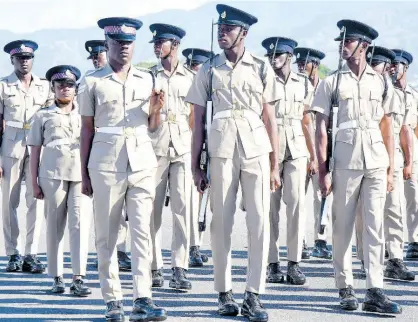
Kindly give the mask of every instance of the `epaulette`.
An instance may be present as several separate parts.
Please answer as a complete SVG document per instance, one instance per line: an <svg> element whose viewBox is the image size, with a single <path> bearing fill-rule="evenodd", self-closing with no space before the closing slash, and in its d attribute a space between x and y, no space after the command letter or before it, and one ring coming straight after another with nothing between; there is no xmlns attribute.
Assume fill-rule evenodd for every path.
<svg viewBox="0 0 418 322"><path fill-rule="evenodd" d="M265 62L265 58L257 56L251 53L250 54L254 59L260 63Z"/></svg>
<svg viewBox="0 0 418 322"><path fill-rule="evenodd" d="M334 71L328 74L330 75L327 76L330 76L335 74L339 71L337 70Z"/></svg>
<svg viewBox="0 0 418 322"><path fill-rule="evenodd" d="M155 73L150 69L137 66L135 66L136 69L140 71L145 73L149 73L151 77L152 81L153 84L152 89L155 89Z"/></svg>
<svg viewBox="0 0 418 322"><path fill-rule="evenodd" d="M304 83L305 87L305 94L304 98L306 98L308 96L309 90L309 80L306 74L301 73L297 72L296 74L301 77L303 78L305 85Z"/></svg>

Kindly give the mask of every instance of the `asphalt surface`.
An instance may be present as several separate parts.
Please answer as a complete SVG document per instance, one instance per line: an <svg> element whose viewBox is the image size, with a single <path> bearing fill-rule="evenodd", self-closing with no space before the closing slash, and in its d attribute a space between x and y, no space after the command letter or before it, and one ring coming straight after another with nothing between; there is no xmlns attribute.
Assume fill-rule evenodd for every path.
<svg viewBox="0 0 418 322"><path fill-rule="evenodd" d="M90 238L90 249L87 282L93 293L89 298L75 298L68 291L71 280L71 274L68 241L66 233L65 260L65 280L67 284L67 292L61 295L53 295L48 292L53 281L47 274L33 275L26 273L6 273L4 268L7 262L4 251L3 238L0 238L0 321L104 321L104 303L101 296L97 270L92 266L95 258L93 229ZM301 268L307 276L307 284L303 286L293 286L286 284L268 284L266 294L262 296L262 300L269 313L270 321L373 321L377 319L394 319L394 316L370 314L361 311L347 312L339 310L338 293L334 286L332 261L311 259L301 262ZM153 295L157 304L167 309L169 314L167 321L211 321L218 320L247 321L241 316L230 318L222 318L217 315L217 295L213 289L213 267L210 249L210 238L207 232L202 248L209 256L209 262L202 268L191 268L187 274L193 285L193 289L187 293L175 292L167 286L170 273L170 255L171 229L172 223L170 211L165 207L163 225L163 241L165 266L164 272L166 281L164 287L153 291ZM233 277L235 298L241 305L245 288L247 257L247 242L245 220L245 214L237 208L233 238ZM403 314L396 317L397 321L418 321L418 281L410 282L385 281L386 294L403 306ZM132 284L129 272L121 272L120 276L124 294L124 305L127 322L132 304ZM306 232L308 244L312 247L313 236L312 198L307 201L307 228ZM18 211L22 229L21 236L25 236L24 228L26 208L24 198L25 189L22 189L21 204ZM354 285L361 303L364 296L365 280L356 277ZM41 260L46 263L45 229L43 228L39 251ZM286 219L282 208L281 237L281 245L284 245L286 233L285 225ZM409 268L418 274L418 262L408 262ZM359 262L353 255L354 273L358 273L360 266ZM282 268L285 269L286 247L282 246ZM84 211L91 211L91 201L86 197Z"/></svg>

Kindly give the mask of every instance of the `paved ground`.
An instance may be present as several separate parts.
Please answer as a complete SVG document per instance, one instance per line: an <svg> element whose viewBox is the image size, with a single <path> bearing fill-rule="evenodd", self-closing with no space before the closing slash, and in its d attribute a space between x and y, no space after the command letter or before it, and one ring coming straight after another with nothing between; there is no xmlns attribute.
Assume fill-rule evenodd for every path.
<svg viewBox="0 0 418 322"><path fill-rule="evenodd" d="M98 275L92 264L95 257L92 234L90 240L90 251L87 281L94 293L87 299L75 298L68 293L57 296L48 293L52 281L46 274L34 275L23 273L7 274L4 269L7 259L4 255L3 239L0 237L0 321L103 321L104 304L99 290ZM268 285L267 294L262 297L270 316L270 321L371 321L383 316L364 313L360 310L349 313L341 312L338 307L338 295L334 288L333 269L330 261L322 260L309 260L300 264L308 279L308 284L299 288L285 284L277 285ZM154 290L154 297L157 303L169 311L168 321L205 321L222 320L216 313L216 295L213 290L213 268L211 257L209 263L200 269L189 269L188 276L193 282L193 290L188 293L178 293L168 288L168 281L165 282L164 288ZM233 239L233 268L234 290L238 301L242 303L242 296L245 286L247 255L246 247L245 214L237 211ZM418 321L418 282L406 283L386 281L387 294L393 299L401 303L404 309L403 315L397 317L397 321ZM120 273L125 296L125 312L130 313L132 300L132 284L128 273ZM170 274L169 259L170 237L164 238L165 276L167 280ZM307 240L312 245L313 224L311 205L308 204ZM166 207L163 236L171 236L171 220L169 212ZM357 278L354 285L360 298L364 296L365 281ZM69 285L71 275L68 248L67 244L66 249L66 273L65 278ZM22 204L18 211L24 228L25 206L22 189ZM45 237L43 232L40 248L41 258L45 262ZM207 233L203 247L210 257L209 237ZM409 262L409 268L418 273L418 262ZM355 273L359 268L359 262L353 257ZM242 316L225 320L246 321ZM283 263L287 252L283 246L282 251ZM285 229L282 229L283 233L281 237L282 245L285 239ZM388 315L382 318L393 318ZM285 227L284 219L281 227Z"/></svg>

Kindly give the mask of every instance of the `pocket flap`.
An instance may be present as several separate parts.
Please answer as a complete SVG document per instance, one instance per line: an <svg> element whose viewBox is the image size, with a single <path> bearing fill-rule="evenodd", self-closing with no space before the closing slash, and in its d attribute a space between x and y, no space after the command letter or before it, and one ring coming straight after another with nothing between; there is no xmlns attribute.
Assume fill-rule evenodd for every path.
<svg viewBox="0 0 418 322"><path fill-rule="evenodd" d="M338 131L336 138L336 141L345 143L350 144L352 145L354 142L354 130L352 129L346 129L348 130L344 130Z"/></svg>
<svg viewBox="0 0 418 322"><path fill-rule="evenodd" d="M342 100L346 100L351 99L353 98L353 94L351 90L340 90L339 97Z"/></svg>
<svg viewBox="0 0 418 322"><path fill-rule="evenodd" d="M372 100L381 101L382 99L382 94L378 91L370 91L370 99Z"/></svg>

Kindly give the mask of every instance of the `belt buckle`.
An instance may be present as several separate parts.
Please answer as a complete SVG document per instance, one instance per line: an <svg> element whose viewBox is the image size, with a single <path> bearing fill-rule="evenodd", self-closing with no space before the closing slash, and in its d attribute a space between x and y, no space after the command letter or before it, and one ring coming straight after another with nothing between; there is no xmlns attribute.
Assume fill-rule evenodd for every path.
<svg viewBox="0 0 418 322"><path fill-rule="evenodd" d="M234 119L235 118L242 118L244 113L243 112L241 109L233 109L232 111Z"/></svg>
<svg viewBox="0 0 418 322"><path fill-rule="evenodd" d="M172 113L169 113L168 116L168 122L173 123L177 122L176 121L176 115Z"/></svg>
<svg viewBox="0 0 418 322"><path fill-rule="evenodd" d="M291 123L289 118L283 118L283 125L290 126L291 124L289 123Z"/></svg>
<svg viewBox="0 0 418 322"><path fill-rule="evenodd" d="M125 129L124 127L124 132L125 136L130 136L134 135L134 128L130 127L126 127Z"/></svg>
<svg viewBox="0 0 418 322"><path fill-rule="evenodd" d="M23 125L23 129L28 130L30 130L31 126L30 123L24 123Z"/></svg>
<svg viewBox="0 0 418 322"><path fill-rule="evenodd" d="M363 130L367 129L368 127L368 123L370 123L366 120L359 120L358 124L360 129Z"/></svg>

